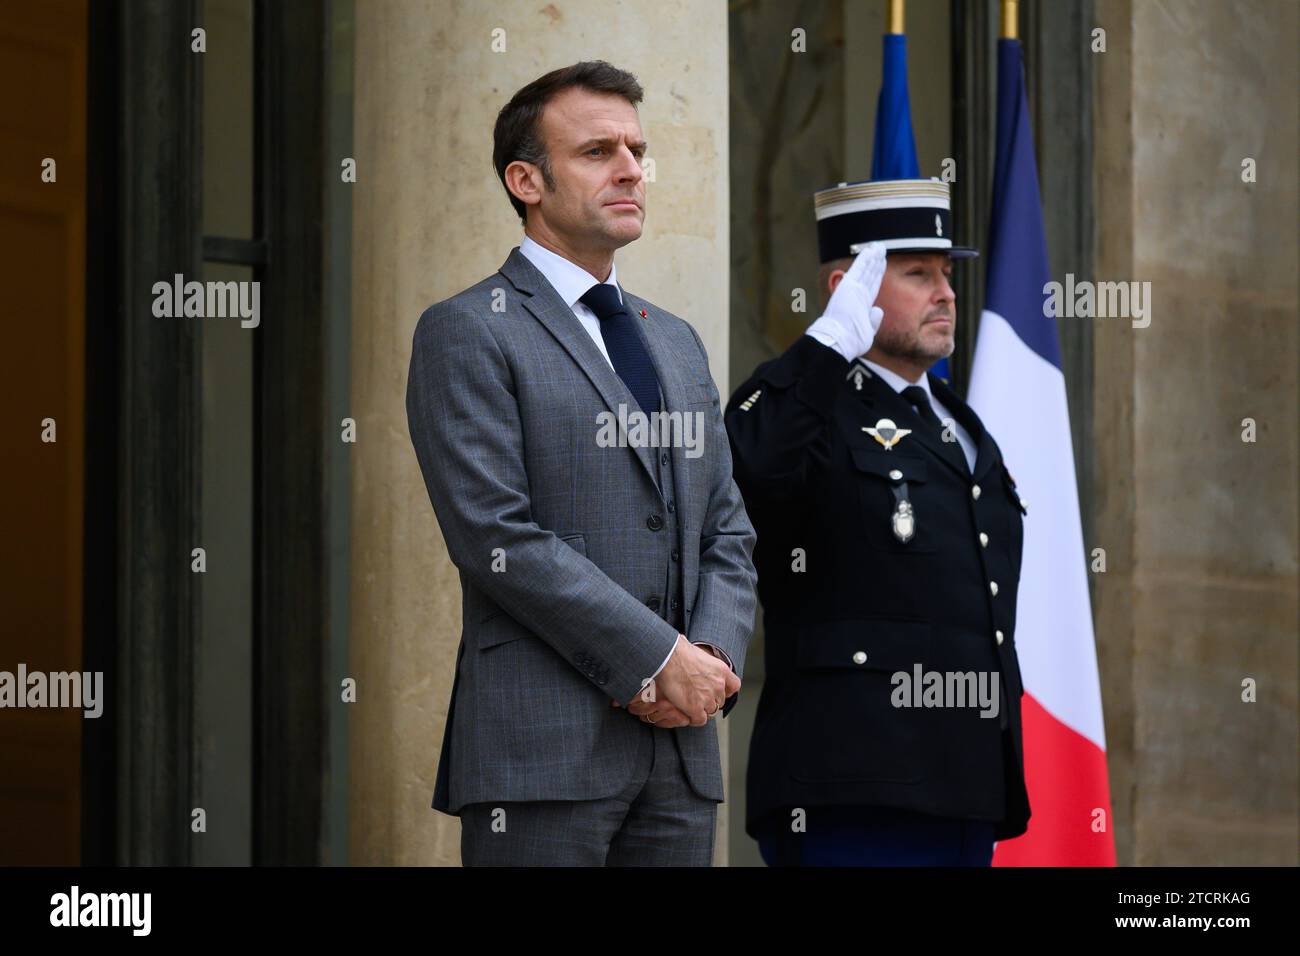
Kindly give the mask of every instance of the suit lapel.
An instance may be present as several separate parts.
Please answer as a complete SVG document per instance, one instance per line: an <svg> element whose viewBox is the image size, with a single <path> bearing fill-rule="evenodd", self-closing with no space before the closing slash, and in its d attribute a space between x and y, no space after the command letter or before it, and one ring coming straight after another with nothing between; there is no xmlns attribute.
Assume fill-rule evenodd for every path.
<svg viewBox="0 0 1300 956"><path fill-rule="evenodd" d="M600 394L610 412L617 416L620 403L630 412L638 408L635 398L604 357L572 311L546 279L516 247L512 251L500 271L518 290L526 295L522 305L546 328L584 372ZM650 448L633 446L633 451L644 467L653 485L658 486ZM597 425L593 419L592 432L594 441Z"/></svg>
<svg viewBox="0 0 1300 956"><path fill-rule="evenodd" d="M677 340L662 314L647 302L629 293L620 285L624 302L637 323L659 379L665 412L680 412L681 427L686 428L686 417L694 412L689 406L690 390L682 371L695 367L696 355L682 353L675 344ZM684 598L685 608L692 608L696 600L698 584L698 551L684 547L688 528L703 528L708 499L707 493L693 494L690 481L691 471L686 462L684 442L674 441L667 450L671 456L673 489L664 489L664 496L673 498L679 511L677 524L683 564ZM693 434L697 441L705 442L711 409L705 412L704 432Z"/></svg>
<svg viewBox="0 0 1300 956"><path fill-rule="evenodd" d="M688 392L681 370L690 367L690 357L681 355L672 343L672 337L663 317L643 300L629 293L620 285L624 301L638 326L639 331L650 355L660 384L664 411L680 413L683 428L689 410L686 403ZM669 450L673 466L676 499L679 507L689 508L695 501L688 489L688 472L685 461L685 449L681 441L673 441ZM684 524L694 516L684 512L678 524ZM644 309L645 317L639 315Z"/></svg>
<svg viewBox="0 0 1300 956"><path fill-rule="evenodd" d="M979 483L1000 458L996 445L976 414L949 386L936 376L930 374L930 384L933 393L950 411L971 437L976 447L976 459L973 475L974 482Z"/></svg>

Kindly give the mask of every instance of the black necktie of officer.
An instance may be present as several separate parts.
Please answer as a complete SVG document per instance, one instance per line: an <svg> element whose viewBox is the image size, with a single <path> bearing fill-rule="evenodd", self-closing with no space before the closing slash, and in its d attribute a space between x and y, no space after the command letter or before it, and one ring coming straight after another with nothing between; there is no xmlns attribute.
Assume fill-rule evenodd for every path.
<svg viewBox="0 0 1300 956"><path fill-rule="evenodd" d="M956 440L944 440L944 425L935 412L928 392L920 386L912 385L903 389L899 394L916 409L918 415L934 432L935 437L942 442L942 446L949 459L962 470L969 472L969 465Z"/></svg>
<svg viewBox="0 0 1300 956"><path fill-rule="evenodd" d="M942 423L934 411L928 394L925 389L917 385L912 385L903 389L900 394L906 401L914 407L922 419L937 431L942 433L943 427Z"/></svg>
<svg viewBox="0 0 1300 956"><path fill-rule="evenodd" d="M660 410L658 378L651 358L637 332L633 318L622 302L617 288L610 283L599 283L582 295L579 299L592 310L600 320L602 338L613 367L635 398L643 412L650 413Z"/></svg>

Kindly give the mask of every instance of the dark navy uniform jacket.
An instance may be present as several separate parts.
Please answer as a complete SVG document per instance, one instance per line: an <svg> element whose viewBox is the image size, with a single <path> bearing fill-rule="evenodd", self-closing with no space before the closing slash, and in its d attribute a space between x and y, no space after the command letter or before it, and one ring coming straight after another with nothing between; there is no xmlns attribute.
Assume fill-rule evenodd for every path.
<svg viewBox="0 0 1300 956"><path fill-rule="evenodd" d="M869 369L805 335L778 358L762 365L732 396L725 414L737 482L758 535L754 556L764 616L766 675L751 741L747 780L747 833L773 822L787 826L793 809L826 806L888 806L948 817L994 821L996 840L1024 833L1030 812L1024 779L1020 703L1023 692L1015 645L1016 599L1023 540L1023 506L995 442L966 403L933 374L928 380L933 393L965 428L979 450L973 475L959 445L922 421L911 405ZM998 674L998 716L980 717L981 707L899 707L899 671L913 677L928 672L951 673ZM884 418L913 431L888 450L864 430ZM898 540L891 522L902 492L911 505L916 529L909 541Z"/></svg>

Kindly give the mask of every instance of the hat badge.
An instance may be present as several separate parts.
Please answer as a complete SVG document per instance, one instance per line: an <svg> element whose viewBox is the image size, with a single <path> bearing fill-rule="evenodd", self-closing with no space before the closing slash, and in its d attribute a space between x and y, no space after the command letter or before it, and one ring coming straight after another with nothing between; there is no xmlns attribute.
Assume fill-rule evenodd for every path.
<svg viewBox="0 0 1300 956"><path fill-rule="evenodd" d="M882 418L876 422L874 427L864 426L862 430L871 436L887 450L891 450L900 440L911 433L910 429L898 428L893 420L886 418Z"/></svg>

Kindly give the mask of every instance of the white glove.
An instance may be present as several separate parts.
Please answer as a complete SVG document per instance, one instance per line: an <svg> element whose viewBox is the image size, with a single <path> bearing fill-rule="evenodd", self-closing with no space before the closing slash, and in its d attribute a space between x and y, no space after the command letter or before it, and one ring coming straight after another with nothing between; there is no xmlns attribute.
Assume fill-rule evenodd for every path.
<svg viewBox="0 0 1300 956"><path fill-rule="evenodd" d="M883 318L883 311L874 304L883 280L886 266L886 251L880 243L867 244L837 285L822 316L810 325L806 333L840 353L848 362L864 354L870 349Z"/></svg>

